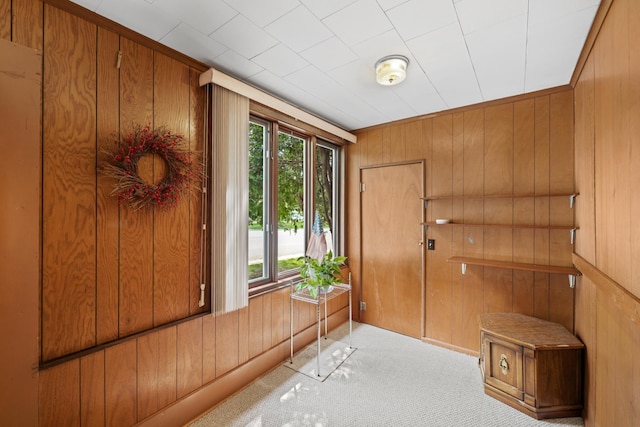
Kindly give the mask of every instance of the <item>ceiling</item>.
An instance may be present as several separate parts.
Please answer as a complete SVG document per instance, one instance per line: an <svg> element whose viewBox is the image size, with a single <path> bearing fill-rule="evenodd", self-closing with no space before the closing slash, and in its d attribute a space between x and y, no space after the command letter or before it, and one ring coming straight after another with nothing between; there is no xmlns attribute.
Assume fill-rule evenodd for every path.
<svg viewBox="0 0 640 427"><path fill-rule="evenodd" d="M348 130L358 129L378 124L562 85L569 82L599 4L600 0L71 0L84 7ZM406 81L396 86L381 86L375 82L374 66L377 60L392 53L410 58Z"/></svg>

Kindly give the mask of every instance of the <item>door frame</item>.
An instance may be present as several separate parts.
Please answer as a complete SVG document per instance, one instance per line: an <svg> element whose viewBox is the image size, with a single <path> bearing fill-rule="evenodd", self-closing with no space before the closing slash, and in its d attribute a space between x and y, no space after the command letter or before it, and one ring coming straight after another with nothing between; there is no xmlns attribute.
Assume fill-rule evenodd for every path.
<svg viewBox="0 0 640 427"><path fill-rule="evenodd" d="M425 188L426 174L425 167L426 161L423 159L409 161L385 163L372 165L360 166L358 172L359 202L359 252L361 258L359 264L359 277L361 282L359 287L358 298L358 310L359 318L362 318L360 306L364 284L362 282L364 261L362 256L363 252L363 219L362 186L363 170L417 164L421 165L421 173L422 177L421 182L420 197L425 198ZM423 198L416 201L422 204L421 215L421 235L419 244L422 248L421 255L421 273L420 277L421 297L420 329L421 337L425 338L426 326L426 248L425 242L426 236L426 218L426 211Z"/></svg>

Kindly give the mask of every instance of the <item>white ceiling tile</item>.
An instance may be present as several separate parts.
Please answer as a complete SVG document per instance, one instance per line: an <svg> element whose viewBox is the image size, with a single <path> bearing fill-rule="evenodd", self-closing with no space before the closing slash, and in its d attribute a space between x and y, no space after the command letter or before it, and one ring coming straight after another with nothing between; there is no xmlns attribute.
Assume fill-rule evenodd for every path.
<svg viewBox="0 0 640 427"><path fill-rule="evenodd" d="M409 70L407 77L401 84L393 88L397 94L416 114L420 114L426 111L434 112L443 110L447 107L444 101L434 88L431 82L420 68L414 68Z"/></svg>
<svg viewBox="0 0 640 427"><path fill-rule="evenodd" d="M464 34L469 34L481 29L489 27L510 19L516 16L526 14L528 5L528 0L461 0L454 5Z"/></svg>
<svg viewBox="0 0 640 427"><path fill-rule="evenodd" d="M309 93L317 93L317 89L320 87L328 86L335 83L334 80L313 66L309 66L290 74L285 77L285 80L298 87L303 88Z"/></svg>
<svg viewBox="0 0 640 427"><path fill-rule="evenodd" d="M96 12L108 18L116 21L154 40L158 40L171 31L180 22L178 18L157 8L143 0L109 0L101 3Z"/></svg>
<svg viewBox="0 0 640 427"><path fill-rule="evenodd" d="M318 19L322 19L334 13L343 8L356 1L357 0L300 0Z"/></svg>
<svg viewBox="0 0 640 427"><path fill-rule="evenodd" d="M360 0L322 20L348 47L378 35L392 28L392 26L387 17L375 0Z"/></svg>
<svg viewBox="0 0 640 427"><path fill-rule="evenodd" d="M221 44L183 23L181 23L159 41L162 43L193 58L206 63L211 61L217 56L224 52L227 48Z"/></svg>
<svg viewBox="0 0 640 427"><path fill-rule="evenodd" d="M328 71L334 69L357 59L358 57L336 37L333 37L301 52L301 56L321 70L324 71Z"/></svg>
<svg viewBox="0 0 640 427"><path fill-rule="evenodd" d="M260 54L253 58L252 61L276 75L280 77L284 76L308 66L308 62L303 58L283 44L280 43L275 46Z"/></svg>
<svg viewBox="0 0 640 427"><path fill-rule="evenodd" d="M421 65L427 76L449 108L457 106L476 103L482 101L481 95L471 61L468 54L465 42L458 24L456 23L411 40L408 44L414 55Z"/></svg>
<svg viewBox="0 0 640 427"><path fill-rule="evenodd" d="M538 0L529 2L529 25L544 25L544 23L559 18L566 16L584 9L592 9L598 6L600 2L599 0L565 0L561 1L553 0Z"/></svg>
<svg viewBox="0 0 640 427"><path fill-rule="evenodd" d="M238 53L249 59L277 44L276 40L245 17L241 15L237 15L233 19L211 34L210 37L234 50Z"/></svg>
<svg viewBox="0 0 640 427"><path fill-rule="evenodd" d="M394 26L404 40L409 40L415 37L432 31L457 21L456 15L454 7L450 0L431 0L427 2L423 0L410 0L386 12Z"/></svg>
<svg viewBox="0 0 640 427"><path fill-rule="evenodd" d="M174 0L155 0L154 6L169 14L174 15L198 31L207 35L219 28L234 17L238 13L221 0L181 0L179 3Z"/></svg>
<svg viewBox="0 0 640 427"><path fill-rule="evenodd" d="M408 1L409 0L378 0L378 2L381 8L385 11L387 11Z"/></svg>
<svg viewBox="0 0 640 427"><path fill-rule="evenodd" d="M511 19L490 27L478 30L465 36L466 41L483 97L486 100L494 99L518 93L522 93L524 89L525 58L527 34L526 27L527 16L523 14Z"/></svg>
<svg viewBox="0 0 640 427"><path fill-rule="evenodd" d="M266 1L244 0L224 0L227 4L245 16L261 28L274 21L281 16L295 8L300 4L298 0L272 0Z"/></svg>
<svg viewBox="0 0 640 427"><path fill-rule="evenodd" d="M573 72L587 33L598 7L591 7L555 19L542 22L537 25L529 25L528 33L525 89L528 91L530 87L539 87L546 84L557 86L568 83Z"/></svg>
<svg viewBox="0 0 640 427"><path fill-rule="evenodd" d="M341 126L352 129L494 99L565 84L569 81L600 1L594 0L181 0L71 0L76 3L175 49ZM410 62L407 79L399 86L383 87L374 82L374 67L377 60L392 53L407 56Z"/></svg>
<svg viewBox="0 0 640 427"><path fill-rule="evenodd" d="M299 52L330 38L332 34L305 6L300 6L276 20L265 28L272 35L295 51Z"/></svg>
<svg viewBox="0 0 640 427"><path fill-rule="evenodd" d="M361 59L368 62L373 73L376 62L384 56L393 55L403 55L407 57L411 60L411 52L405 43L401 38L395 29L392 29L372 38L368 39L353 46L351 48Z"/></svg>
<svg viewBox="0 0 640 427"><path fill-rule="evenodd" d="M258 73L263 70L263 68L247 59L241 55L230 49L229 49L224 52L215 58L212 65L216 68L230 75L235 76L240 79L248 78Z"/></svg>

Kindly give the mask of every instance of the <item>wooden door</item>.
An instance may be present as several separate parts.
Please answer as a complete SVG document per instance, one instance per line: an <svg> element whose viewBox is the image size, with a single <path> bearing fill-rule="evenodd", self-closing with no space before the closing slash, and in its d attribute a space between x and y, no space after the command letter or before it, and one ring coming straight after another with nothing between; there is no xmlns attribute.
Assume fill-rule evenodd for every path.
<svg viewBox="0 0 640 427"><path fill-rule="evenodd" d="M424 262L423 237L423 204L419 197L423 197L424 162L409 163L385 165L361 169L360 177L362 185L361 198L362 292L361 299L365 305L359 316L363 322L413 337L423 336Z"/></svg>

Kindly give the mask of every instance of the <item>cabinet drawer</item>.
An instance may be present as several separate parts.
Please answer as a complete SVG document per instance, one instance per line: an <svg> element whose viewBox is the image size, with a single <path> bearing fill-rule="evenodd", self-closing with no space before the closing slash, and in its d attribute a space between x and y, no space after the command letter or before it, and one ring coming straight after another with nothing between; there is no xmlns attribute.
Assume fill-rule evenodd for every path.
<svg viewBox="0 0 640 427"><path fill-rule="evenodd" d="M482 343L484 360L485 382L490 385L520 400L523 400L523 371L522 367L523 355L523 348L519 346L496 337L489 334L482 333Z"/></svg>

